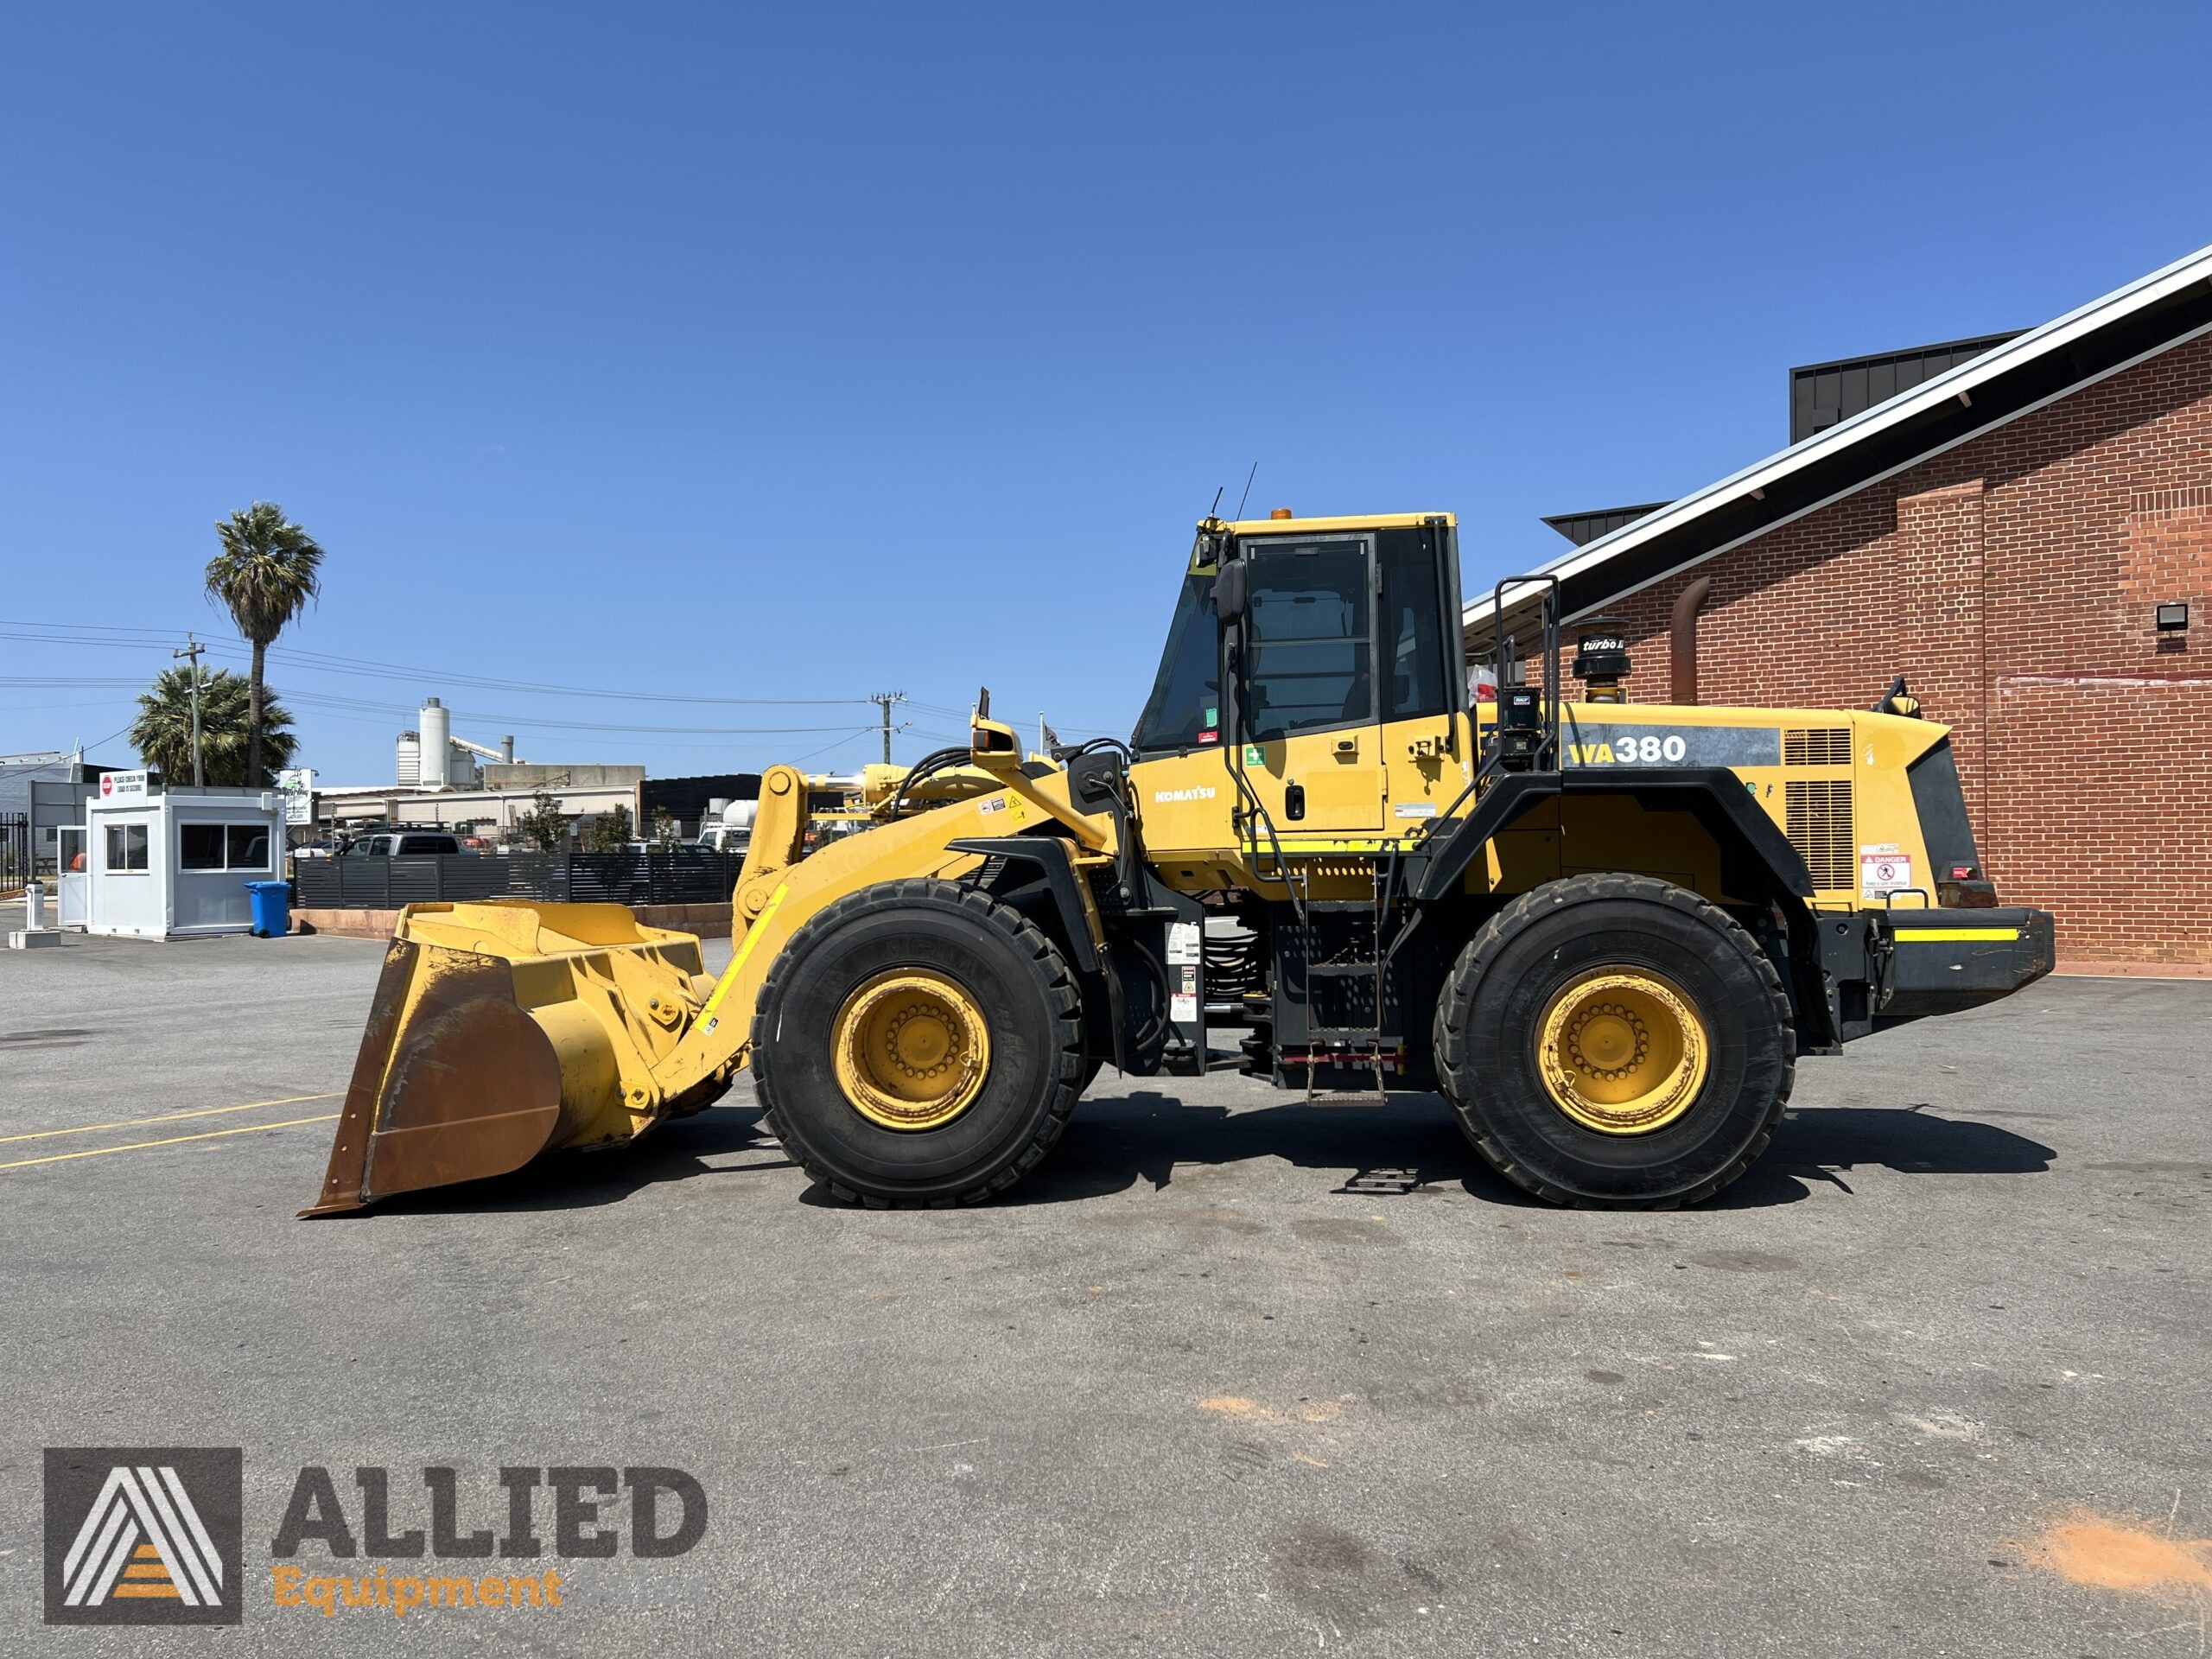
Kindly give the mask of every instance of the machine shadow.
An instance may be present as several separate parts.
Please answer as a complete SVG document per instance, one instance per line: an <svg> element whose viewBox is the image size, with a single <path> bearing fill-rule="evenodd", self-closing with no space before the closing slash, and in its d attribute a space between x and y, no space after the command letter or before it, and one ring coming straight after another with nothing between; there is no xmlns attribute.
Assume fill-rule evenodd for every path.
<svg viewBox="0 0 2212 1659"><path fill-rule="evenodd" d="M1460 1133L1443 1101L1434 1095L1395 1095L1380 1107L1307 1107L1300 1098L1233 1114L1224 1107L1183 1104L1161 1088L1147 1088L1122 1096L1089 1099L1080 1104L1065 1134L1039 1169L997 1202L1014 1207L1075 1201L1126 1190L1141 1184L1158 1192L1173 1185L1178 1166L1220 1166L1270 1156L1330 1176L1329 1191L1362 1175L1386 1172L1414 1186L1457 1185L1490 1203L1534 1206L1537 1202L1490 1169Z"/></svg>
<svg viewBox="0 0 2212 1659"><path fill-rule="evenodd" d="M1300 1099L1234 1113L1221 1106L1183 1104L1160 1087L1086 1100L1044 1164L996 1203L1012 1208L1082 1201L1144 1185L1159 1192L1173 1185L1179 1167L1216 1167L1273 1156L1327 1179L1325 1191L1340 1192L1354 1179L1377 1177L1408 1188L1454 1185L1478 1199L1503 1207L1544 1207L1489 1168L1463 1137L1442 1099L1433 1095L1395 1095L1382 1107L1306 1107ZM1936 1116L1925 1105L1909 1108L1807 1108L1790 1111L1764 1157L1708 1206L1719 1209L1760 1208L1802 1201L1816 1184L1851 1192L1850 1172L1873 1166L1907 1174L2025 1174L2050 1170L2056 1150L1999 1127L1965 1118ZM552 1211L614 1205L645 1186L703 1178L736 1179L794 1169L750 1103L715 1108L664 1127L632 1148L556 1154L502 1178L391 1198L359 1215ZM836 1202L810 1183L797 1201L827 1205Z"/></svg>
<svg viewBox="0 0 2212 1659"><path fill-rule="evenodd" d="M703 1177L734 1178L798 1167L760 1128L760 1110L748 1101L741 1106L718 1106L663 1126L630 1148L556 1153L507 1175L385 1199L358 1216L459 1211L475 1213L524 1212L598 1207L619 1204L642 1188ZM720 1161L730 1154L750 1154L735 1162Z"/></svg>
<svg viewBox="0 0 2212 1659"><path fill-rule="evenodd" d="M1968 1118L1936 1116L1925 1103L1906 1108L1809 1108L1789 1111L1767 1151L1748 1173L1713 1200L1712 1208L1745 1208L1802 1199L1815 1183L1852 1191L1847 1174L1859 1167L1882 1167L1903 1174L2019 1174L2047 1173L2058 1154L2055 1149L2011 1131Z"/></svg>
<svg viewBox="0 0 2212 1659"><path fill-rule="evenodd" d="M1162 1091L1148 1090L1085 1103L1045 1164L999 1202L1014 1206L1065 1202L1120 1192L1142 1183L1157 1191L1172 1185L1178 1166L1217 1166L1271 1156L1333 1177L1329 1190L1379 1173L1414 1186L1452 1184L1486 1203L1515 1207L1539 1206L1539 1201L1494 1173L1465 1141L1443 1100L1433 1095L1394 1095L1386 1107L1306 1107L1300 1100L1234 1114L1220 1107L1185 1107ZM1900 1173L2019 1174L2048 1171L2056 1151L2010 1131L1971 1120L1936 1116L1916 1108L1810 1108L1790 1111L1764 1157L1710 1205L1716 1208L1756 1208L1802 1201L1815 1184L1849 1190L1848 1171L1880 1166Z"/></svg>

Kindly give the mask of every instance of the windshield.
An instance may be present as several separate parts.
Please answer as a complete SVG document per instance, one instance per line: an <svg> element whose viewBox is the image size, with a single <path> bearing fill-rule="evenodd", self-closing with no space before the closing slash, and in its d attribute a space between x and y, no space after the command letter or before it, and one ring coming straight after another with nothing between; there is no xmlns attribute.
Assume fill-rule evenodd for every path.
<svg viewBox="0 0 2212 1659"><path fill-rule="evenodd" d="M1144 753L1173 751L1219 741L1218 632L1211 595L1213 571L1187 576L1177 604L1153 692L1133 735L1133 747Z"/></svg>

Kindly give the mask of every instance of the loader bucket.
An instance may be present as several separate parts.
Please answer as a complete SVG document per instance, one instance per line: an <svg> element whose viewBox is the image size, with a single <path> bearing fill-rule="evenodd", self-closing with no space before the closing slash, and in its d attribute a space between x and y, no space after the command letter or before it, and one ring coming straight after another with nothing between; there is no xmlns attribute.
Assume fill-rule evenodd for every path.
<svg viewBox="0 0 2212 1659"><path fill-rule="evenodd" d="M320 1195L303 1217L344 1212L393 1195L510 1173L547 1151L629 1141L666 1117L702 1109L726 1086L714 1080L678 1099L662 1099L650 1068L672 1048L709 989L695 937L640 925L625 906L493 902L410 906L402 913L377 988Z"/></svg>

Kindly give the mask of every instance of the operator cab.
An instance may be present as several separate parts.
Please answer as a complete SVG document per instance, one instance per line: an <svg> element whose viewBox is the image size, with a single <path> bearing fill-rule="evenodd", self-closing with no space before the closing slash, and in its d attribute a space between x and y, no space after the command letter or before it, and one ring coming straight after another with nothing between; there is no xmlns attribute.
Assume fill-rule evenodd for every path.
<svg viewBox="0 0 2212 1659"><path fill-rule="evenodd" d="M1465 683L1455 525L1448 514L1304 519L1291 518L1201 524L1152 694L1133 737L1140 760L1183 755L1224 744L1268 818L1309 833L1377 832L1395 822L1389 790L1388 751L1403 747L1465 755ZM1236 615L1223 617L1216 586L1233 594Z"/></svg>

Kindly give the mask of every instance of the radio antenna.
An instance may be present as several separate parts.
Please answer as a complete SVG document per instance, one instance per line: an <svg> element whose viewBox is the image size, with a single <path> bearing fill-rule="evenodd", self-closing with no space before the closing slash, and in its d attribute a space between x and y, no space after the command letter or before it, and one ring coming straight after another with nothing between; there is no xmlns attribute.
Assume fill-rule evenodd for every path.
<svg viewBox="0 0 2212 1659"><path fill-rule="evenodd" d="M1256 473L1257 462L1256 458L1248 474L1247 482L1236 516L1239 521L1243 518L1245 505L1248 501L1252 483Z"/></svg>

